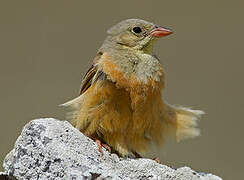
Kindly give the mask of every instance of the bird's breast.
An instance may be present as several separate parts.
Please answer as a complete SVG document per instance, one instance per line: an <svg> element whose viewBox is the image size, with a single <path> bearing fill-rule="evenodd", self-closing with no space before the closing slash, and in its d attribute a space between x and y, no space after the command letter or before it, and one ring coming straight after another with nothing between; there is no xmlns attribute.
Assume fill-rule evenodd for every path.
<svg viewBox="0 0 244 180"><path fill-rule="evenodd" d="M124 88L128 90L136 90L151 89L155 89L160 88L161 90L164 86L164 74L163 69L161 65L156 58L150 55L141 53L135 55L139 58L131 62L132 58L128 58L126 63L124 59L120 61L118 59L114 60L110 57L108 53L104 53L98 63L98 69L106 74L110 80L114 82L120 88Z"/></svg>
<svg viewBox="0 0 244 180"><path fill-rule="evenodd" d="M113 82L118 89L123 89L128 92L130 96L132 109L134 110L142 106L156 96L160 96L158 97L161 98L161 91L164 86L164 76L162 68L158 61L154 60L150 60L149 55L142 55L144 60L138 63L136 71L131 73L127 73L121 69L119 64L115 63L106 52L105 52L99 61L98 66L99 70L104 72L107 76L107 78Z"/></svg>

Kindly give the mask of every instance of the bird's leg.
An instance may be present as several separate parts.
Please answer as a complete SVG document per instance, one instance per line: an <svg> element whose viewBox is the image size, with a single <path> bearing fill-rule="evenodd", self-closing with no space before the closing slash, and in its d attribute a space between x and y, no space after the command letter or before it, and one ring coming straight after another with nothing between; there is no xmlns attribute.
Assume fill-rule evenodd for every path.
<svg viewBox="0 0 244 180"><path fill-rule="evenodd" d="M100 143L102 144L102 148L103 146L110 154L112 152L111 148L108 144L104 143Z"/></svg>
<svg viewBox="0 0 244 180"><path fill-rule="evenodd" d="M132 152L136 159L137 158L142 158L142 156L136 152L134 151ZM156 157L152 159L158 163L160 163L160 159L157 157Z"/></svg>
<svg viewBox="0 0 244 180"><path fill-rule="evenodd" d="M137 158L142 158L142 156L136 152L134 151L132 152L136 159Z"/></svg>
<svg viewBox="0 0 244 180"><path fill-rule="evenodd" d="M102 142L100 140L96 139L95 142L97 143L98 149L98 150L101 154L103 156L102 146Z"/></svg>
<svg viewBox="0 0 244 180"><path fill-rule="evenodd" d="M110 154L112 151L109 145L108 145L104 143L102 143L102 141L98 139L91 136L87 136L90 138L95 141L98 147L98 151L101 153L102 157L103 155L102 147L104 147Z"/></svg>
<svg viewBox="0 0 244 180"><path fill-rule="evenodd" d="M159 158L158 157L154 157L156 158L153 158L153 160L160 164L161 163Z"/></svg>
<svg viewBox="0 0 244 180"><path fill-rule="evenodd" d="M95 139L95 143L96 142L98 146L98 150L101 154L103 157L103 153L102 148L103 146L110 154L111 152L111 147L110 149L109 145L106 144L101 142L99 139Z"/></svg>

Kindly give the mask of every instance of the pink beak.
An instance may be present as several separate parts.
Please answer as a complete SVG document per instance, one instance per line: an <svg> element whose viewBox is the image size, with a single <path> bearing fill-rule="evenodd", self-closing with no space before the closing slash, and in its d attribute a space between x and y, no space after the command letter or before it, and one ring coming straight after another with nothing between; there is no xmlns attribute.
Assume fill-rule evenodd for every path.
<svg viewBox="0 0 244 180"><path fill-rule="evenodd" d="M161 27L157 27L155 28L150 32L151 36L159 38L162 37L169 35L173 33L171 30Z"/></svg>

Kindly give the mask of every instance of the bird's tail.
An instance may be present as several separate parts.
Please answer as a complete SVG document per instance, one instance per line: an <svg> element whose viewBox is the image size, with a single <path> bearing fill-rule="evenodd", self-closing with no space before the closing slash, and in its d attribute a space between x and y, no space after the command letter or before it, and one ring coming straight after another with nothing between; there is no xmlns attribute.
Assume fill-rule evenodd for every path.
<svg viewBox="0 0 244 180"><path fill-rule="evenodd" d="M170 129L170 134L175 136L177 141L178 142L185 139L192 138L193 138L200 135L200 129L197 128L197 123L201 116L202 114L203 116L204 112L200 110L193 110L189 108L181 107L174 106L166 104L166 110L169 116L168 121L164 122L166 123L166 126L170 127L167 129Z"/></svg>
<svg viewBox="0 0 244 180"><path fill-rule="evenodd" d="M59 105L60 106L68 108L68 111L66 113L66 120L70 121L73 126L76 126L76 124L78 116L79 111L81 108L81 106L83 102L83 95L82 95L78 96L78 97L63 104Z"/></svg>

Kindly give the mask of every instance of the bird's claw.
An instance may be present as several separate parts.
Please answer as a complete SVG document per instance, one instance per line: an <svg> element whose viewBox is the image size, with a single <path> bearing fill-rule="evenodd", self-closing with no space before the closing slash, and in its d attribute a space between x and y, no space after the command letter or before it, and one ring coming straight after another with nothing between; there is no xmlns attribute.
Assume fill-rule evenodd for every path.
<svg viewBox="0 0 244 180"><path fill-rule="evenodd" d="M159 158L158 157L154 157L156 158L153 158L153 160L160 164L161 163Z"/></svg>
<svg viewBox="0 0 244 180"><path fill-rule="evenodd" d="M107 151L111 153L111 147L110 149L109 145L102 143L100 140L96 139L95 142L96 142L98 146L98 151L101 153L102 157L104 153L103 152L102 147L104 147Z"/></svg>

